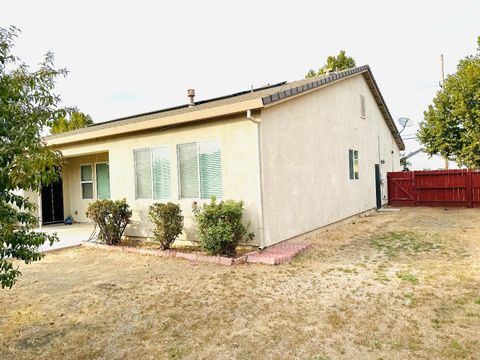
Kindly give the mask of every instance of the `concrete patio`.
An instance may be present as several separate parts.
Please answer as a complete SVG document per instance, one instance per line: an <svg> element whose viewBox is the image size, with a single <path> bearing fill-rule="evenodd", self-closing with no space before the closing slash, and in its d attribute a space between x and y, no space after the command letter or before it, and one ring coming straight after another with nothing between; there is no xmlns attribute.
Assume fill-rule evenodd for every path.
<svg viewBox="0 0 480 360"><path fill-rule="evenodd" d="M63 248L79 245L84 241L88 240L93 231L94 227L93 224L85 223L77 223L70 225L60 224L50 225L46 225L34 230L37 231L42 232L50 234L56 233L60 241L54 243L51 247L48 243L41 246L40 249L42 251L46 251L57 250Z"/></svg>

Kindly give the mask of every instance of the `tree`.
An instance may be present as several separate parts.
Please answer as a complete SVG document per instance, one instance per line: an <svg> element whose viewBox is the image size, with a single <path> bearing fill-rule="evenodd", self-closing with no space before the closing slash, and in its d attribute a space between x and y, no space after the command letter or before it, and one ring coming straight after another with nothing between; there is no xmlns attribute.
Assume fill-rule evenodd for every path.
<svg viewBox="0 0 480 360"><path fill-rule="evenodd" d="M33 231L38 222L32 213L36 206L24 196L18 194L17 190L30 191L38 191L42 185L46 185L57 179L62 156L59 152L46 147L41 135L43 129L61 116L65 116L66 110L58 106L60 99L53 91L56 79L67 74L65 69L56 70L53 66L53 53L47 53L36 71L30 71L28 66L15 56L11 52L19 32L17 28L11 27L7 29L0 28L0 283L1 287L12 287L20 273L12 261L19 260L27 263L41 259L42 255L38 248L47 241L51 244L56 240L56 236Z"/></svg>
<svg viewBox="0 0 480 360"><path fill-rule="evenodd" d="M474 168L480 168L480 37L477 38L478 46L476 54L468 56L461 60L457 66L457 72L448 76L434 98L432 103L424 113L424 120L420 125L418 138L425 147L426 152L431 155L438 154L449 159L454 158L459 165Z"/></svg>
<svg viewBox="0 0 480 360"><path fill-rule="evenodd" d="M341 50L337 56L328 56L327 59L326 64L323 66L316 72L312 69L309 70L305 77L305 78L309 78L324 74L329 68L335 71L340 71L355 67L357 62L351 57L347 56L345 50Z"/></svg>
<svg viewBox="0 0 480 360"><path fill-rule="evenodd" d="M410 168L411 164L404 155L403 157L400 158L400 164L402 167L402 171L409 171L409 166Z"/></svg>
<svg viewBox="0 0 480 360"><path fill-rule="evenodd" d="M56 134L85 127L93 124L92 118L88 115L76 110L68 112L68 116L62 116L56 119L52 122L51 131L52 134Z"/></svg>

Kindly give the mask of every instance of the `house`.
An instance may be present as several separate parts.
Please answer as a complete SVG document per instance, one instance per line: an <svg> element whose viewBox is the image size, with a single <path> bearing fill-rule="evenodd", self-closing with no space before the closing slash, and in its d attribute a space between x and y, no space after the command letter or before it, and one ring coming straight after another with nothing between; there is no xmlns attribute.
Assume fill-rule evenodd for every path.
<svg viewBox="0 0 480 360"><path fill-rule="evenodd" d="M445 169L445 158L439 155L430 155L426 153L424 149L420 147L416 150L401 157L407 162L407 169L411 171L418 170L441 170ZM455 161L449 160L448 163L448 169L459 169L458 165Z"/></svg>
<svg viewBox="0 0 480 360"><path fill-rule="evenodd" d="M133 211L132 223L126 230L126 236L148 237L152 234L147 209L155 201L172 201L180 204L185 216L185 229L183 239L190 240L195 236L191 208L193 201L208 201L212 195L218 198L243 200L245 204L245 217L255 235L254 245L265 247L387 203L386 172L400 170L399 154L404 145L369 67L362 66L344 71L289 83L281 83L204 101L194 102L194 91L189 91L190 104L109 121L46 138L47 144L63 153L67 161L62 170L62 181L43 190L38 199L41 221L46 224L62 220L71 214L76 222L88 222L85 212L89 203L96 199L126 199Z"/></svg>

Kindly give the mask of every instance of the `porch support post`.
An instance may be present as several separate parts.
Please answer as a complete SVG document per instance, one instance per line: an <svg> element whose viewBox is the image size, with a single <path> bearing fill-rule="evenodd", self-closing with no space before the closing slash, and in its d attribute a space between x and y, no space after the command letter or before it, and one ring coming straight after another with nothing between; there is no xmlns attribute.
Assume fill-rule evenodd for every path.
<svg viewBox="0 0 480 360"><path fill-rule="evenodd" d="M42 228L43 224L42 204L42 202L41 190L40 189L37 193L37 198L38 214L39 228Z"/></svg>

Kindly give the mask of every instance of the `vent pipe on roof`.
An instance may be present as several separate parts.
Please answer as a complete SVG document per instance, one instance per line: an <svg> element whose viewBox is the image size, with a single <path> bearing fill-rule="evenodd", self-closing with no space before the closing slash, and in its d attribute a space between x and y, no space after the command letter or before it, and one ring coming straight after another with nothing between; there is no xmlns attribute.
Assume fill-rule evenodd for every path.
<svg viewBox="0 0 480 360"><path fill-rule="evenodd" d="M193 89L189 89L188 88L187 93L189 100L189 107L191 107L195 105L194 99L195 95L195 90Z"/></svg>

